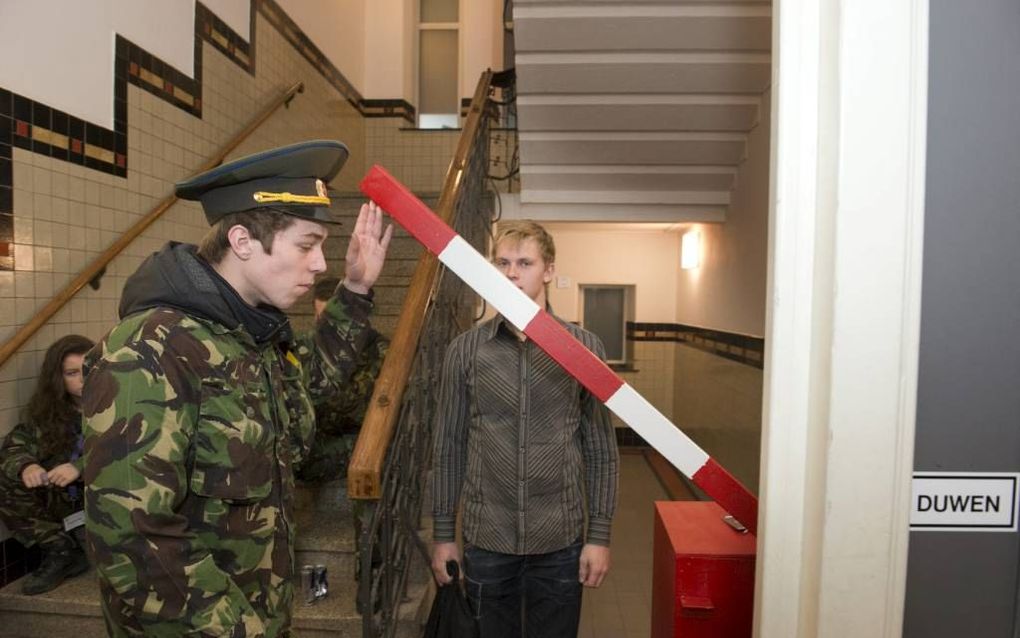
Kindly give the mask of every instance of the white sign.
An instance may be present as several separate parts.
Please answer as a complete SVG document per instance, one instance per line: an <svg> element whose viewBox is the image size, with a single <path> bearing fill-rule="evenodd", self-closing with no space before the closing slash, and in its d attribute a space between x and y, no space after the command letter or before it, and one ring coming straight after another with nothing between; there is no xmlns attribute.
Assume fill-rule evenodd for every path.
<svg viewBox="0 0 1020 638"><path fill-rule="evenodd" d="M1017 530L1018 490L1020 483L1020 473L940 472L915 472L913 477L910 527L912 531L990 531L1011 532Z"/></svg>

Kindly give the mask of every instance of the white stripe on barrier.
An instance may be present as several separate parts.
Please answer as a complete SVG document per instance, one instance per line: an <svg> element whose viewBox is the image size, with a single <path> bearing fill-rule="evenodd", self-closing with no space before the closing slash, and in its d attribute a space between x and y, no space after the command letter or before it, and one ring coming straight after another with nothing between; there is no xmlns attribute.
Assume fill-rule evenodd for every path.
<svg viewBox="0 0 1020 638"><path fill-rule="evenodd" d="M502 316L522 332L540 310L539 306L517 287L459 235L456 235L438 256L439 260L451 270L469 286L484 297Z"/></svg>
<svg viewBox="0 0 1020 638"><path fill-rule="evenodd" d="M605 402L606 406L618 416L686 476L693 479L695 473L707 463L709 456L678 428L626 382Z"/></svg>

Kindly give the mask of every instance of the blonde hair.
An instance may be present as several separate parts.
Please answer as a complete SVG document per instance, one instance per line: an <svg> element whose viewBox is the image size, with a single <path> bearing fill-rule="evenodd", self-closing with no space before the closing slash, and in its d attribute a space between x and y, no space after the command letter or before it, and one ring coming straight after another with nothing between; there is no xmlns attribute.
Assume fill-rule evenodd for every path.
<svg viewBox="0 0 1020 638"><path fill-rule="evenodd" d="M494 257L497 247L505 242L511 242L516 245L528 239L534 239L538 246L543 260L547 266L555 262L555 246L553 238L540 224L530 220L514 220L499 223L492 247Z"/></svg>

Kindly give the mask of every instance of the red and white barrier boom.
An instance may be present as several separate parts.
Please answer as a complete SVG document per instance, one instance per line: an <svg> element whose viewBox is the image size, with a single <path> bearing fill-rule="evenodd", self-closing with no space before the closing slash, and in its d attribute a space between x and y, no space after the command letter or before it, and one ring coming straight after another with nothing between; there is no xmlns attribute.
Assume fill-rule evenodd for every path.
<svg viewBox="0 0 1020 638"><path fill-rule="evenodd" d="M498 271L495 267L382 167L375 165L360 183L361 190L379 205L444 264L544 351L700 488L754 534L757 522L757 500L750 492L653 406L577 340L552 317Z"/></svg>

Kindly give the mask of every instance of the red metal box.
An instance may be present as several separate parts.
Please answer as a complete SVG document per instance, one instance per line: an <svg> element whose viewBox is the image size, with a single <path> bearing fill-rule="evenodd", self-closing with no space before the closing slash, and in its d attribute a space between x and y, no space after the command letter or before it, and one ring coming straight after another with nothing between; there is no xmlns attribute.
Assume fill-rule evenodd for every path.
<svg viewBox="0 0 1020 638"><path fill-rule="evenodd" d="M656 513L654 541L652 620L652 638L750 638L752 631L756 537L749 533L740 533L722 520L727 513L714 502L659 501L655 503Z"/></svg>

